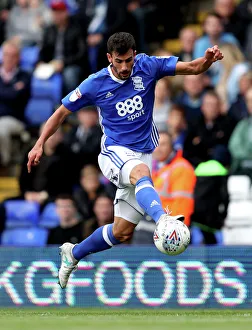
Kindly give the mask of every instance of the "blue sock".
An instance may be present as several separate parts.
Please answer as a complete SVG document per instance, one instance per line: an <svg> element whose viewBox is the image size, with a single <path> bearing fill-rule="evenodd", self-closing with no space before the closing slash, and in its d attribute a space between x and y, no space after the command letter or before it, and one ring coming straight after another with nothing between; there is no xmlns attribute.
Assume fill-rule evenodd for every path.
<svg viewBox="0 0 252 330"><path fill-rule="evenodd" d="M135 191L136 198L138 203L151 218L156 222L157 222L162 214L166 214L162 207L160 198L159 197L153 186L152 179L147 176L144 177L137 181Z"/></svg>
<svg viewBox="0 0 252 330"><path fill-rule="evenodd" d="M113 224L109 224L98 228L88 237L80 243L74 246L72 253L75 259L79 260L83 258L87 255L91 253L94 253L108 249L109 249L114 245L120 244L121 242L117 240L114 236L112 231L113 229Z"/></svg>

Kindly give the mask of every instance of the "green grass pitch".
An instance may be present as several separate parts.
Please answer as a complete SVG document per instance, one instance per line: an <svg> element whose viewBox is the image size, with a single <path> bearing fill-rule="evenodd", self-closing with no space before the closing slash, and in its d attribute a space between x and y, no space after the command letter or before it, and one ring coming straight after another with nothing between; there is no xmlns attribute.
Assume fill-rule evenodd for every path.
<svg viewBox="0 0 252 330"><path fill-rule="evenodd" d="M252 310L186 310L134 309L100 309L62 308L40 308L28 309L14 308L12 309L0 309L0 329L7 330L61 330L65 329L74 330L82 330L86 329L95 330L177 330L252 330Z"/></svg>

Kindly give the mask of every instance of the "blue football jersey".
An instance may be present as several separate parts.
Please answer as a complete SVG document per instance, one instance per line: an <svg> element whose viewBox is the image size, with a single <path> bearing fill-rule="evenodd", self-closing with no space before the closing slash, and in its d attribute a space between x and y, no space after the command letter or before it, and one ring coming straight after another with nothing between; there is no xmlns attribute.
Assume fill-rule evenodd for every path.
<svg viewBox="0 0 252 330"><path fill-rule="evenodd" d="M85 79L75 90L62 99L63 105L69 110L74 112L88 105L96 105L99 112L100 122L104 135L103 143L107 146L116 145L126 147L134 151L146 153L151 153L158 144L159 137L157 129L153 121L153 114L154 94L156 81L165 76L170 76L175 75L176 65L178 58L173 56L167 57L160 57L148 56L145 54L138 54L135 59L131 75L127 80L120 80L114 76L110 66L101 70Z"/></svg>

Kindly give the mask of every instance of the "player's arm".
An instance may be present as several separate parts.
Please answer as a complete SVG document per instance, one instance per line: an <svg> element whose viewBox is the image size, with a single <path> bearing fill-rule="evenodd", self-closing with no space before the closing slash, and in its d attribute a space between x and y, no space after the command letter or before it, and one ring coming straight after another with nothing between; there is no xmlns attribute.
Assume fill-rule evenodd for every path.
<svg viewBox="0 0 252 330"><path fill-rule="evenodd" d="M27 167L29 174L31 171L31 167L39 164L39 161L43 153L43 147L48 138L53 135L67 116L72 113L72 112L67 109L64 105L61 105L51 116L47 121L43 128L40 136L36 143L29 153L28 156L28 160Z"/></svg>
<svg viewBox="0 0 252 330"><path fill-rule="evenodd" d="M175 74L178 75L196 75L204 72L207 71L210 66L215 62L219 60L223 59L223 55L220 51L217 45L207 49L204 56L191 61L192 62L186 62L178 61L176 65L176 69Z"/></svg>

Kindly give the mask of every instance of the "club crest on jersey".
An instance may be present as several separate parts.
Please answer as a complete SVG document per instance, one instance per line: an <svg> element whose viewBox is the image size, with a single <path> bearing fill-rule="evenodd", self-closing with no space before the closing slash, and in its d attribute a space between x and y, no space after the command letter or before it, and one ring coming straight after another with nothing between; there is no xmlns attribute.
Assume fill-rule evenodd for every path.
<svg viewBox="0 0 252 330"><path fill-rule="evenodd" d="M131 77L132 81L133 81L134 89L135 90L140 91L145 90L145 88L143 84L142 77L136 76L135 77Z"/></svg>
<svg viewBox="0 0 252 330"><path fill-rule="evenodd" d="M74 90L70 96L69 99L70 102L74 102L82 97L82 95L79 88L78 88Z"/></svg>

